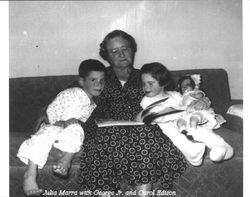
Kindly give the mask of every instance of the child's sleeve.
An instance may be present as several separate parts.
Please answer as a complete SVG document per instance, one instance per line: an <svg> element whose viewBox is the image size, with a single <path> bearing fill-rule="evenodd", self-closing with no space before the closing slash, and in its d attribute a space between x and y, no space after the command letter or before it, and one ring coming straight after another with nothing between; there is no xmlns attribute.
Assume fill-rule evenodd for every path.
<svg viewBox="0 0 250 197"><path fill-rule="evenodd" d="M69 102L72 96L72 91L69 89L67 89L59 93L49 106L48 105L47 112L48 118L50 123L53 124L58 121L59 121L63 119L63 115L66 108L69 107Z"/></svg>
<svg viewBox="0 0 250 197"><path fill-rule="evenodd" d="M147 107L147 105L145 97L143 97L140 103L140 107L141 106L143 110Z"/></svg>

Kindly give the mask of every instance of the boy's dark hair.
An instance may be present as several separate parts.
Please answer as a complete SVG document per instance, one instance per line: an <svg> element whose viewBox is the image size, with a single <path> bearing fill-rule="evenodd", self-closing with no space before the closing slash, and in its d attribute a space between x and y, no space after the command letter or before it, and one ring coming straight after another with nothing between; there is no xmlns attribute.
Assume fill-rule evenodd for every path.
<svg viewBox="0 0 250 197"><path fill-rule="evenodd" d="M108 52L106 47L107 43L110 39L112 39L116 37L121 37L129 42L131 49L134 55L137 50L137 45L134 38L132 36L125 32L121 30L114 30L105 36L104 40L100 43L100 47L99 52L100 56L105 60L107 60L108 56Z"/></svg>
<svg viewBox="0 0 250 197"><path fill-rule="evenodd" d="M80 64L78 71L80 77L84 78L89 75L89 72L94 71L100 71L105 73L106 69L106 66L105 68L104 64L97 60L93 59L89 59L82 61Z"/></svg>
<svg viewBox="0 0 250 197"><path fill-rule="evenodd" d="M141 75L144 74L149 74L159 82L159 85L164 87L164 91L171 90L175 89L174 88L174 85L170 71L163 65L161 63L157 62L153 62L153 63L144 64L141 69L140 71Z"/></svg>
<svg viewBox="0 0 250 197"><path fill-rule="evenodd" d="M183 81L188 79L189 81L190 79L190 84L193 89L195 88L195 83L193 79L192 79L190 75L186 75L182 77L178 80L177 92L178 90L182 95L183 93L181 89L181 85Z"/></svg>

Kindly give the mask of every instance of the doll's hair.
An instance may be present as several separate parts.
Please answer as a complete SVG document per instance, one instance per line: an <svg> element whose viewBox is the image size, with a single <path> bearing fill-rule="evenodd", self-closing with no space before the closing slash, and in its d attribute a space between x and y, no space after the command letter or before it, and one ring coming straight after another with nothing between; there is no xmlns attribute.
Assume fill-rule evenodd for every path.
<svg viewBox="0 0 250 197"><path fill-rule="evenodd" d="M108 41L116 37L120 37L128 41L131 49L133 53L133 57L137 49L137 45L134 38L132 36L125 32L121 30L115 30L106 35L104 39L100 44L99 54L104 60L108 60L108 56L107 45Z"/></svg>
<svg viewBox="0 0 250 197"><path fill-rule="evenodd" d="M78 70L79 76L80 77L84 78L88 76L91 71L97 71L104 72L105 74L106 70L106 66L105 68L104 64L97 60L93 59L89 59L85 60L81 62Z"/></svg>
<svg viewBox="0 0 250 197"><path fill-rule="evenodd" d="M149 74L155 79L156 79L161 87L164 87L164 91L172 90L174 89L174 85L170 71L162 64L158 62L154 62L152 63L148 63L143 65L140 71L140 74Z"/></svg>
<svg viewBox="0 0 250 197"><path fill-rule="evenodd" d="M183 93L181 87L182 84L184 80L190 80L190 84L192 88L193 89L194 89L196 85L194 81L190 75L186 75L182 77L178 80L177 92L178 90L182 95Z"/></svg>

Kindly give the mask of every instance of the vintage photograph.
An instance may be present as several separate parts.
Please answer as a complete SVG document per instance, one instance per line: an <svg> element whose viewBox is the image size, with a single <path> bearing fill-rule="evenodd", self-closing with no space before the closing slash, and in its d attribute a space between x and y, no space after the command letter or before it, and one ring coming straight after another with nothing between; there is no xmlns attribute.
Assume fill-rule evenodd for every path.
<svg viewBox="0 0 250 197"><path fill-rule="evenodd" d="M40 196L98 196L102 197L119 196L132 196L149 197L153 196L202 197L243 197L243 32L243 0L163 0L109 1L8 1L9 13L9 197Z"/></svg>

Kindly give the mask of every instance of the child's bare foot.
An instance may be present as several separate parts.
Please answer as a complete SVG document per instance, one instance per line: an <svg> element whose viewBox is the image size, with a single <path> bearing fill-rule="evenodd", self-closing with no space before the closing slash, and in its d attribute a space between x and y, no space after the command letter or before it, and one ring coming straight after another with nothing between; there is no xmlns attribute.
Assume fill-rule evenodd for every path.
<svg viewBox="0 0 250 197"><path fill-rule="evenodd" d="M67 178L68 174L68 172L70 165L68 162L65 162L60 160L60 161L57 162L57 164L53 165L53 170L54 174L58 175L56 176L60 175L58 176L62 178Z"/></svg>
<svg viewBox="0 0 250 197"><path fill-rule="evenodd" d="M27 170L24 175L23 186L24 193L28 196L39 196L43 191L43 189L40 189L37 184L36 181L36 175L33 175L31 172L30 174Z"/></svg>
<svg viewBox="0 0 250 197"><path fill-rule="evenodd" d="M64 152L64 156L60 159L59 159L55 165L53 165L53 170L54 174L60 177L61 178L68 178L69 174L69 170L71 163L71 161L74 155L74 153Z"/></svg>

